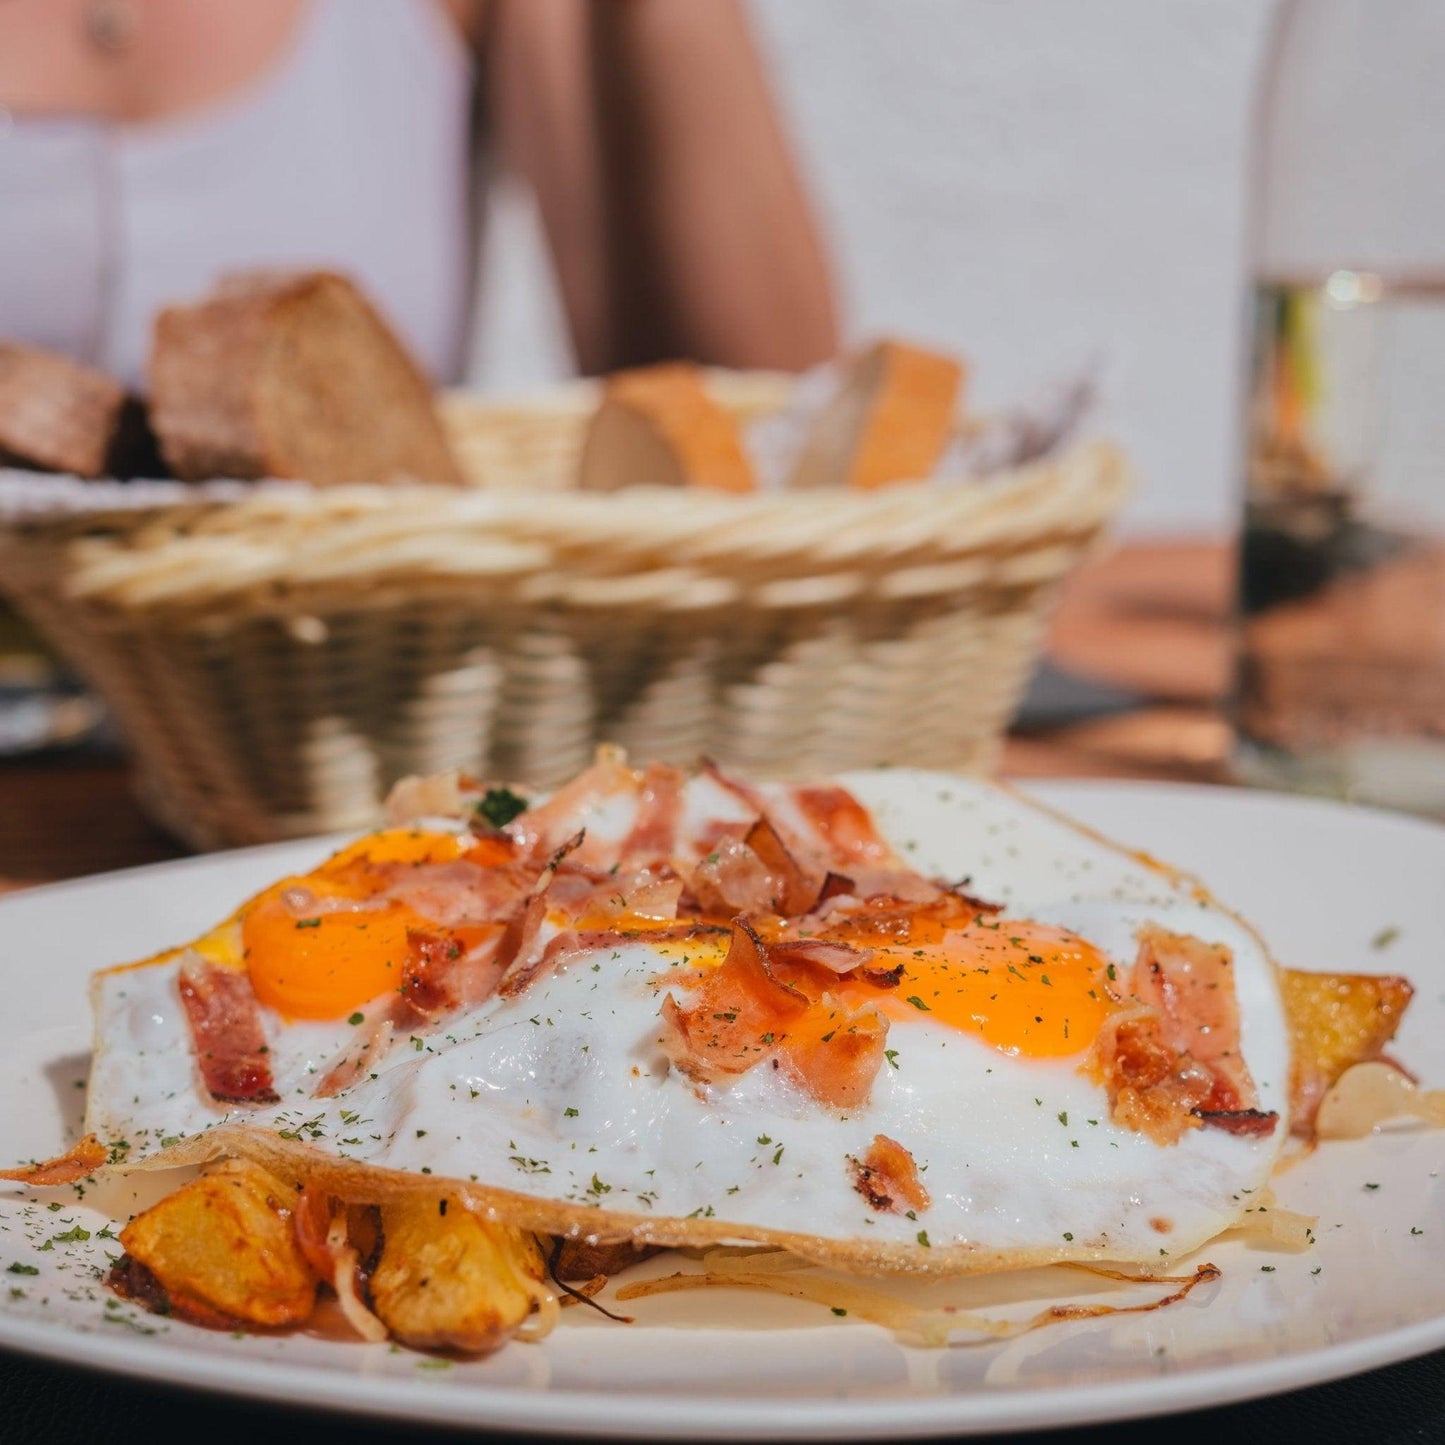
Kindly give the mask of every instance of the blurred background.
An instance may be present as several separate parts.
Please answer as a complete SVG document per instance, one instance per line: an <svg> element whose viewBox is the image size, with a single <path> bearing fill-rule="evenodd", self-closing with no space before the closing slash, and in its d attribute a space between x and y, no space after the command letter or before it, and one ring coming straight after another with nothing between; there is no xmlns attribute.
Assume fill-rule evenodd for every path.
<svg viewBox="0 0 1445 1445"><path fill-rule="evenodd" d="M831 249L848 340L886 332L961 351L975 360L970 394L981 407L1005 405L1084 367L1098 367L1109 426L1128 449L1144 482L1125 514L1130 531L1229 530L1237 513L1238 404L1244 355L1245 205L1254 93L1278 6L1274 0L1029 0L750 0L749 8ZM529 197L515 184L502 186L490 210L473 375L488 387L529 388L568 374L572 364Z"/></svg>
<svg viewBox="0 0 1445 1445"><path fill-rule="evenodd" d="M23 467L0 478L0 583L24 616L0 620L0 751L26 755L89 736L104 697L154 819L195 846L361 824L398 775L453 766L555 783L603 737L678 760L735 746L738 765L775 774L889 761L984 770L1260 783L1445 815L1445 432L1435 400L1445 382L1445 6L1422 0L923 0L253 0L0 0L0 459ZM658 583L673 558L628 542L647 526L606 522L614 554L569 536L575 493L663 481L736 490L804 487L801 457L854 392L884 413L878 338L910 343L909 438L928 443L881 484L915 482L911 531L840 546L740 548ZM636 451L598 482L611 387L567 384L671 359L732 368L741 378L687 372L691 407L733 451L733 478L636 474ZM287 451L263 447L247 377L273 302L209 287L252 267L346 271L420 364L420 372L324 277L297 301ZM481 537L438 526L403 547L333 531L324 483L417 481L512 492L515 513ZM309 525L284 536L237 501L236 556L191 544L166 508L195 506L194 481L280 477L317 483ZM954 525L978 476L1044 460L1051 498L1006 545ZM87 411L125 418L120 388L146 392L160 452L124 471L102 447L81 464ZM49 838L74 761L0 779L31 794L14 871ZM65 507L94 508L132 507L130 532L66 546ZM179 492L63 488L65 474L147 476L164 460ZM399 626L372 630L365 591L384 572ZM660 600L673 582L695 602L707 625L679 629ZM866 486L834 455L826 507ZM44 697L49 667L28 624L73 667ZM500 606L546 595L566 606L521 604L525 627L497 629ZM25 352L39 346L92 368L78 379ZM351 592L327 591L332 544ZM103 785L129 796L118 753ZM27 415L39 442L5 431Z"/></svg>

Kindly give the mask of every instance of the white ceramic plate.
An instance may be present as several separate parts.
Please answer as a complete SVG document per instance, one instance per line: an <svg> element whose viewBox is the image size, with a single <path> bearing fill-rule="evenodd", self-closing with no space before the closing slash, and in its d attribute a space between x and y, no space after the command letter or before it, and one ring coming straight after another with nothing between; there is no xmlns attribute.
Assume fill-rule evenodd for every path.
<svg viewBox="0 0 1445 1445"><path fill-rule="evenodd" d="M1165 1311L1067 1322L1004 1342L929 1351L903 1348L875 1326L829 1318L816 1307L744 1294L676 1294L639 1302L630 1328L575 1309L544 1345L512 1345L486 1361L452 1363L329 1337L324 1328L299 1336L238 1338L154 1318L108 1298L95 1279L113 1245L100 1231L146 1201L125 1184L90 1190L82 1202L8 1190L0 1196L0 1345L66 1361L273 1400L430 1421L581 1435L836 1438L900 1437L1038 1428L1176 1411L1263 1395L1358 1372L1445 1346L1445 1292L1440 1288L1439 1252L1445 1237L1445 1131L1400 1131L1322 1148L1278 1181L1280 1204L1318 1215L1316 1247L1296 1255L1225 1240L1201 1252L1225 1271L1222 1280ZM1109 835L1196 871L1223 899L1258 924L1285 964L1329 970L1403 972L1418 990L1395 1052L1441 1082L1445 1003L1445 829L1409 819L1272 796L1173 786L1058 783L1034 791ZM0 1157L17 1160L54 1154L78 1125L88 1048L87 976L94 967L144 955L198 933L260 887L325 855L328 845L316 841L203 858L33 891L0 902L0 1101ZM1019 1316L1052 1299L1104 1298L1112 1286L1044 1271L953 1286L959 1304Z"/></svg>

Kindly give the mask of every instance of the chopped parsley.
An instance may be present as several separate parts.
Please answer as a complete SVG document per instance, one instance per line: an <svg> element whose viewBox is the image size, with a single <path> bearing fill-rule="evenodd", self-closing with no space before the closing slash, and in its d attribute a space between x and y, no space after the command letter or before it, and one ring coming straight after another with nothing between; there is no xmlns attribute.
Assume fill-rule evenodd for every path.
<svg viewBox="0 0 1445 1445"><path fill-rule="evenodd" d="M499 829L527 810L529 801L505 787L488 788L484 796L475 806L475 811L493 827Z"/></svg>

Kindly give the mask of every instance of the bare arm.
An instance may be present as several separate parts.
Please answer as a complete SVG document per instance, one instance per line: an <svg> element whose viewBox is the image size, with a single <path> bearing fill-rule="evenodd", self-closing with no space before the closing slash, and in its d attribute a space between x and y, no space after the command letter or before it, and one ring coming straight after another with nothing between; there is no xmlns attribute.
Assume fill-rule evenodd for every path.
<svg viewBox="0 0 1445 1445"><path fill-rule="evenodd" d="M504 159L536 188L580 364L589 373L680 355L723 365L801 367L831 355L836 343L832 291L823 249L769 93L760 60L737 0L494 0L487 38L491 115Z"/></svg>

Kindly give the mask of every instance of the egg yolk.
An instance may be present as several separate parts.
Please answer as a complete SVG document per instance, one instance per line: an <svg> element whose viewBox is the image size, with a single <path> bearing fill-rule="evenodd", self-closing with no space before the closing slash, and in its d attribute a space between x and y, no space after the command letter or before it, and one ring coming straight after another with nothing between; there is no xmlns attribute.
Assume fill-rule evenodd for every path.
<svg viewBox="0 0 1445 1445"><path fill-rule="evenodd" d="M827 988L852 1008L875 1006L889 1019L906 1025L924 1019L975 1036L1002 1052L1029 1057L1066 1057L1088 1048L1114 1005L1105 985L1110 961L1094 945L1065 929L1030 921L980 918L966 905L947 904L866 912L832 919L826 930L812 936L873 950L868 965ZM788 979L806 993L819 993L818 981ZM899 970L896 985L888 976Z"/></svg>
<svg viewBox="0 0 1445 1445"><path fill-rule="evenodd" d="M409 948L407 929L429 926L414 910L394 900L366 907L396 879L399 869L466 858L488 865L506 860L492 855L508 846L490 838L479 843L452 835L405 829L374 834L337 854L313 873L276 883L249 906L240 919L243 956L259 1001L290 1019L327 1019L345 1016L382 993L400 988Z"/></svg>
<svg viewBox="0 0 1445 1445"><path fill-rule="evenodd" d="M259 902L242 921L242 941L251 980L259 1001L292 1019L327 1019L346 1014L380 994L400 987L408 949L407 930L422 923L413 910L396 904L363 911L338 911L299 916L277 896Z"/></svg>
<svg viewBox="0 0 1445 1445"><path fill-rule="evenodd" d="M858 976L848 979L839 993L853 1008L872 1003L891 1019L905 1024L925 1018L979 1038L1004 1053L1038 1058L1066 1057L1089 1047L1113 1007L1104 984L1109 960L1091 944L1064 929L1036 923L1002 920L950 933L942 943L911 948L894 944L877 949L868 967L874 973L903 966L897 986L882 986Z"/></svg>

